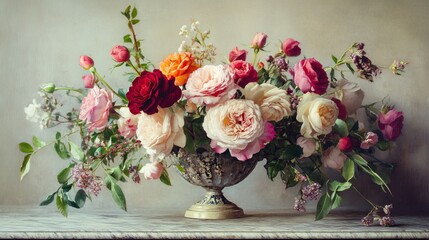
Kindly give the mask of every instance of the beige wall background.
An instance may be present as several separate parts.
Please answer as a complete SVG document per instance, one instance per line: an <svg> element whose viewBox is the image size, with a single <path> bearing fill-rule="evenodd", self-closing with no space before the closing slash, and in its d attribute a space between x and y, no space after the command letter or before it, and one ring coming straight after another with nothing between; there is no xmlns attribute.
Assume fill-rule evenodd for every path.
<svg viewBox="0 0 429 240"><path fill-rule="evenodd" d="M16 147L20 141L30 141L33 134L48 140L54 137L54 131L41 131L36 124L26 121L23 109L37 96L36 90L42 82L51 82L78 87L82 86L81 76L85 73L78 64L80 55L87 54L94 58L98 70L105 74L114 88L127 85L126 79L117 70L110 74L110 67L114 65L109 55L110 48L122 42L122 36L128 33L125 18L119 13L130 3L138 8L141 21L136 28L139 37L144 38L143 48L146 55L155 65L170 53L175 51L181 42L178 32L183 23L189 25L191 19L199 19L202 28L212 30L211 40L218 49L217 63L221 62L233 47L247 47L256 32L264 32L268 34L269 49L276 50L284 38L291 37L300 41L303 55L316 58L325 65L330 64L330 53L340 55L352 42L365 41L368 54L379 65L389 66L393 59L403 59L410 62L407 72L403 77L392 76L386 68L382 77L371 84L355 78L367 94L366 103L379 99L386 95L405 115L405 127L396 147L384 157L399 165L393 175L391 186L395 196L393 200L383 195L376 186L363 179L358 184L368 196L381 204L393 201L395 209L410 210L427 209L429 205L428 156L429 83L427 78L429 53L429 1L421 0L408 1L386 0L371 1L337 0L314 1L286 0L257 1L253 0L183 0L179 1L167 0L124 1L104 0L93 1L49 0L0 0L0 111L0 153L0 206L28 206L37 207L38 203L57 188L56 175L67 163L58 159L51 148L42 152L32 160L32 170L23 181L19 182L19 169L23 156ZM122 185L127 197L129 212L141 207L185 209L200 198L204 191L189 184L171 169L170 173L174 187L168 187L157 181L144 181L140 184L129 183ZM244 181L238 185L224 190L228 198L244 208L291 209L298 188L285 190L280 178L273 182L267 179L261 162L254 172ZM106 189L102 194L85 207L117 209ZM370 209L354 192L346 196L343 208ZM55 209L53 205L47 208Z"/></svg>

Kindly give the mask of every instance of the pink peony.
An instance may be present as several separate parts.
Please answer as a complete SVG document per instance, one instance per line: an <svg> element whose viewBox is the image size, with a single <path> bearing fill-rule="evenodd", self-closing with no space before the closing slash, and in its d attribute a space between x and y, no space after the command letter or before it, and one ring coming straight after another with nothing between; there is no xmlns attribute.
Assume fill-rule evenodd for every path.
<svg viewBox="0 0 429 240"><path fill-rule="evenodd" d="M254 37L251 44L251 47L260 50L258 49L262 49L265 46L267 37L268 36L264 33L257 33Z"/></svg>
<svg viewBox="0 0 429 240"><path fill-rule="evenodd" d="M121 117L118 120L118 131L120 135L126 138L131 138L135 136L136 134L137 127L140 114L135 115L131 113L128 107L121 107L118 111Z"/></svg>
<svg viewBox="0 0 429 240"><path fill-rule="evenodd" d="M84 55L80 56L80 66L86 70L87 70L94 66L94 62L93 59L88 56Z"/></svg>
<svg viewBox="0 0 429 240"><path fill-rule="evenodd" d="M402 112L394 109L392 109L385 114L380 112L378 120L378 125L380 129L383 134L383 136L386 140L393 141L397 139L401 133L401 129L402 131L404 117Z"/></svg>
<svg viewBox="0 0 429 240"><path fill-rule="evenodd" d="M110 54L116 62L120 62L119 63L128 61L130 57L130 55L129 50L124 46L118 45L114 47L113 47Z"/></svg>
<svg viewBox="0 0 429 240"><path fill-rule="evenodd" d="M230 63L231 71L233 74L233 78L235 83L241 87L244 88L248 83L253 82L257 82L258 80L258 74L257 72L251 64L245 61L241 60L237 60Z"/></svg>
<svg viewBox="0 0 429 240"><path fill-rule="evenodd" d="M228 149L231 155L241 161L249 160L254 154L259 152L269 142L275 137L275 131L273 125L264 121L259 106L250 100L242 100L234 99L215 106L209 109L203 123L203 127L211 141L211 147L218 153L222 153Z"/></svg>
<svg viewBox="0 0 429 240"><path fill-rule="evenodd" d="M229 54L229 58L228 58L230 62L237 61L235 60L240 60L245 61L246 59L247 51L245 50L239 50L238 47L235 47L235 48L231 50Z"/></svg>
<svg viewBox="0 0 429 240"><path fill-rule="evenodd" d="M163 172L164 168L162 163L158 162L151 162L153 163L148 163L144 165L140 171L143 175L146 180L154 180L159 179Z"/></svg>
<svg viewBox="0 0 429 240"><path fill-rule="evenodd" d="M322 155L321 160L324 166L327 167L338 170L341 170L344 165L344 163L347 158L347 156L343 153L336 147L332 146L324 151L323 151Z"/></svg>
<svg viewBox="0 0 429 240"><path fill-rule="evenodd" d="M297 41L291 38L287 38L289 39L285 39L282 43L282 49L286 56L293 57L299 56L301 54L301 50L299 46L300 43Z"/></svg>
<svg viewBox="0 0 429 240"><path fill-rule="evenodd" d="M328 78L326 73L323 68L322 64L313 58L306 58L308 59L303 59L297 63L296 63L294 67L291 71L295 84L300 88L303 93L312 92L318 94L324 94L329 84Z"/></svg>
<svg viewBox="0 0 429 240"><path fill-rule="evenodd" d="M95 76L92 74L87 74L82 76L82 80L84 81L84 87L87 88L93 88L95 83Z"/></svg>
<svg viewBox="0 0 429 240"><path fill-rule="evenodd" d="M86 122L87 125L89 125L89 131L92 132L95 130L102 131L106 127L108 120L109 112L113 105L112 102L112 93L104 89L101 89L95 86L88 93L88 95L82 100L82 104L80 110L79 119Z"/></svg>
<svg viewBox="0 0 429 240"><path fill-rule="evenodd" d="M363 149L368 149L373 146L375 146L378 142L378 135L372 132L368 132L365 137L365 138L361 143L360 147Z"/></svg>
<svg viewBox="0 0 429 240"><path fill-rule="evenodd" d="M212 106L230 99L234 96L238 88L239 87L235 84L230 72L227 66L218 65L218 66L211 65L207 65L194 71L190 76L186 84L186 90L183 91L184 96L190 101L198 105L203 105Z"/></svg>

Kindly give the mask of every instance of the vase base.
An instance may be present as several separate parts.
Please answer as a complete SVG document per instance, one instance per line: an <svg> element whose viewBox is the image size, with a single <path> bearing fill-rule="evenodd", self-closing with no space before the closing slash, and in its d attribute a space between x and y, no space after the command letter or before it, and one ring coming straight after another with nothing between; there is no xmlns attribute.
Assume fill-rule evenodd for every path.
<svg viewBox="0 0 429 240"><path fill-rule="evenodd" d="M186 211L184 216L187 218L202 219L228 219L239 218L244 217L244 213L242 209L236 205L232 203L219 205L212 205L198 204L198 203L193 205Z"/></svg>

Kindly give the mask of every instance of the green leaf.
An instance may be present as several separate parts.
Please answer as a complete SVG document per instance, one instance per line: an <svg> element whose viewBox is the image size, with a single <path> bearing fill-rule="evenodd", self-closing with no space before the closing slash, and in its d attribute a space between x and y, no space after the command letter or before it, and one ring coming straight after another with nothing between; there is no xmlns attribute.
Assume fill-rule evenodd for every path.
<svg viewBox="0 0 429 240"><path fill-rule="evenodd" d="M121 98L125 105L125 103L127 103L129 102L126 102L122 99L128 99L126 97L126 93L124 89L123 88L119 88L121 89L118 89L118 93L121 97Z"/></svg>
<svg viewBox="0 0 429 240"><path fill-rule="evenodd" d="M140 22L141 21L137 19L133 19L132 21L131 19L131 23L134 25Z"/></svg>
<svg viewBox="0 0 429 240"><path fill-rule="evenodd" d="M331 80L337 79L335 77L335 72L333 68L332 68L330 72L330 76Z"/></svg>
<svg viewBox="0 0 429 240"><path fill-rule="evenodd" d="M273 179L277 176L279 171L278 172L276 165L275 167L275 163L271 162L267 167L267 175L269 179L273 181ZM274 163L273 165L272 163L273 163Z"/></svg>
<svg viewBox="0 0 429 240"><path fill-rule="evenodd" d="M333 55L331 55L331 57L334 63L336 64L338 62L337 57L336 57Z"/></svg>
<svg viewBox="0 0 429 240"><path fill-rule="evenodd" d="M44 206L48 205L53 202L54 199L57 192L54 193L48 196L45 200L40 203L40 206Z"/></svg>
<svg viewBox="0 0 429 240"><path fill-rule="evenodd" d="M25 142L21 142L20 144L19 142L19 150L24 153L31 153L33 152L33 148L30 144Z"/></svg>
<svg viewBox="0 0 429 240"><path fill-rule="evenodd" d="M347 190L348 189L353 185L349 182L340 182L335 180L329 183L329 189L334 192L338 191L338 192Z"/></svg>
<svg viewBox="0 0 429 240"><path fill-rule="evenodd" d="M355 166L353 161L349 158L347 158L344 164L342 171L342 175L346 180L347 181L351 180L354 176L355 172Z"/></svg>
<svg viewBox="0 0 429 240"><path fill-rule="evenodd" d="M337 194L333 194L331 198L332 204L331 209L334 209L340 206L342 201L342 197L341 196Z"/></svg>
<svg viewBox="0 0 429 240"><path fill-rule="evenodd" d="M112 168L108 170L107 169L107 173L109 173L114 179L119 180L121 179L122 173L122 172L119 166Z"/></svg>
<svg viewBox="0 0 429 240"><path fill-rule="evenodd" d="M64 143L60 141L58 141L54 144L54 148L57 153L58 154L60 158L65 159L71 158L70 157L70 155Z"/></svg>
<svg viewBox="0 0 429 240"><path fill-rule="evenodd" d="M126 200L122 190L119 185L115 183L112 180L111 191L112 197L118 206L125 211L127 211L126 202Z"/></svg>
<svg viewBox="0 0 429 240"><path fill-rule="evenodd" d="M332 207L332 203L330 197L328 193L325 193L319 200L317 206L316 215L315 220L319 220L324 218L330 211Z"/></svg>
<svg viewBox="0 0 429 240"><path fill-rule="evenodd" d="M61 138L61 133L60 132L56 132L56 139L58 142Z"/></svg>
<svg viewBox="0 0 429 240"><path fill-rule="evenodd" d="M87 195L85 191L83 189L79 189L76 194L75 199L76 204L81 208L84 206L86 199Z"/></svg>
<svg viewBox="0 0 429 240"><path fill-rule="evenodd" d="M31 154L27 154L24 158L24 159L20 168L20 178L21 182L22 180L26 174L30 171L30 166L31 156L32 156Z"/></svg>
<svg viewBox="0 0 429 240"><path fill-rule="evenodd" d="M68 213L68 206L66 202L64 199L62 194L58 193L56 199L56 204L57 208L62 215L66 217L67 217Z"/></svg>
<svg viewBox="0 0 429 240"><path fill-rule="evenodd" d="M122 14L128 19L130 19L130 10L131 6L129 5L130 6L126 6L128 7L124 10L125 11L120 13Z"/></svg>
<svg viewBox="0 0 429 240"><path fill-rule="evenodd" d="M385 151L390 149L390 142L388 141L384 141L382 140L380 141L376 144L377 148L381 150L381 151Z"/></svg>
<svg viewBox="0 0 429 240"><path fill-rule="evenodd" d="M70 200L66 200L68 201L66 202L68 206L72 206L71 207L79 209L81 207L75 202Z"/></svg>
<svg viewBox="0 0 429 240"><path fill-rule="evenodd" d="M357 154L353 154L351 157L351 158L354 162L360 166L367 166L368 164L368 162L363 158L359 155Z"/></svg>
<svg viewBox="0 0 429 240"><path fill-rule="evenodd" d="M340 137L345 137L349 135L349 133L347 123L340 119L338 119L335 121L335 125L333 127L334 130L342 136Z"/></svg>
<svg viewBox="0 0 429 240"><path fill-rule="evenodd" d="M63 192L67 192L70 191L73 185L73 183L67 184L68 183L64 183L61 188Z"/></svg>
<svg viewBox="0 0 429 240"><path fill-rule="evenodd" d="M131 13L131 17L134 19L137 15L137 10L134 6Z"/></svg>
<svg viewBox="0 0 429 240"><path fill-rule="evenodd" d="M185 169L180 165L178 164L174 166L178 169L176 170L180 171L182 174L185 173Z"/></svg>
<svg viewBox="0 0 429 240"><path fill-rule="evenodd" d="M47 144L39 138L35 136L32 137L32 142L35 147L40 148L45 146Z"/></svg>
<svg viewBox="0 0 429 240"><path fill-rule="evenodd" d="M66 168L65 168L57 175L57 179L60 184L66 183L68 181L70 170L71 172L71 168L70 166Z"/></svg>
<svg viewBox="0 0 429 240"><path fill-rule="evenodd" d="M74 159L75 158L77 160L82 161L84 158L84 153L80 147L74 143L70 141L69 144L70 148L70 152Z"/></svg>
<svg viewBox="0 0 429 240"><path fill-rule="evenodd" d="M349 63L346 63L346 65L351 72L353 75L355 71L354 69L353 69Z"/></svg>
<svg viewBox="0 0 429 240"><path fill-rule="evenodd" d="M169 186L171 186L171 182L169 176L169 175L166 169L164 169L160 177L160 181L165 184Z"/></svg>

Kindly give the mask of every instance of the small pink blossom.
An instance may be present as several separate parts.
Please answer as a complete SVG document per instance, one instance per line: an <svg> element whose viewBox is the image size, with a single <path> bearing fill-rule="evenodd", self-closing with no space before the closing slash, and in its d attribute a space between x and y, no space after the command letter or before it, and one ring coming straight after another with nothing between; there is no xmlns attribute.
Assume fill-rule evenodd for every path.
<svg viewBox="0 0 429 240"><path fill-rule="evenodd" d="M378 142L378 135L372 132L368 132L365 137L365 138L361 143L360 147L363 149L369 149L371 147L375 146Z"/></svg>
<svg viewBox="0 0 429 240"><path fill-rule="evenodd" d="M84 55L80 56L80 66L86 70L87 70L94 66L94 62L93 59L88 56Z"/></svg>
<svg viewBox="0 0 429 240"><path fill-rule="evenodd" d="M80 110L79 119L86 122L89 127L89 131L92 132L96 130L101 131L106 127L108 120L109 112L113 105L112 102L112 93L104 89L101 89L96 86L89 91L87 96L83 98L82 103Z"/></svg>
<svg viewBox="0 0 429 240"><path fill-rule="evenodd" d="M263 33L257 33L254 37L251 44L251 47L255 49L261 49L265 46L267 38L267 34Z"/></svg>
<svg viewBox="0 0 429 240"><path fill-rule="evenodd" d="M75 165L72 170L72 177L73 181L75 181L77 187L90 192L97 196L101 190L102 182L99 178L99 177L94 176L93 172L90 169L86 167L81 163Z"/></svg>
<svg viewBox="0 0 429 240"><path fill-rule="evenodd" d="M154 180L159 179L164 169L163 164L159 162L150 162L152 163L148 163L144 166L142 168L140 171L143 175L146 180Z"/></svg>
<svg viewBox="0 0 429 240"><path fill-rule="evenodd" d="M87 74L82 76L82 80L84 81L84 87L87 88L93 88L95 83L95 76L92 74Z"/></svg>
<svg viewBox="0 0 429 240"><path fill-rule="evenodd" d="M121 62L125 62L129 60L130 56L129 50L124 46L118 45L114 47L113 47L110 54L115 61L121 63Z"/></svg>

